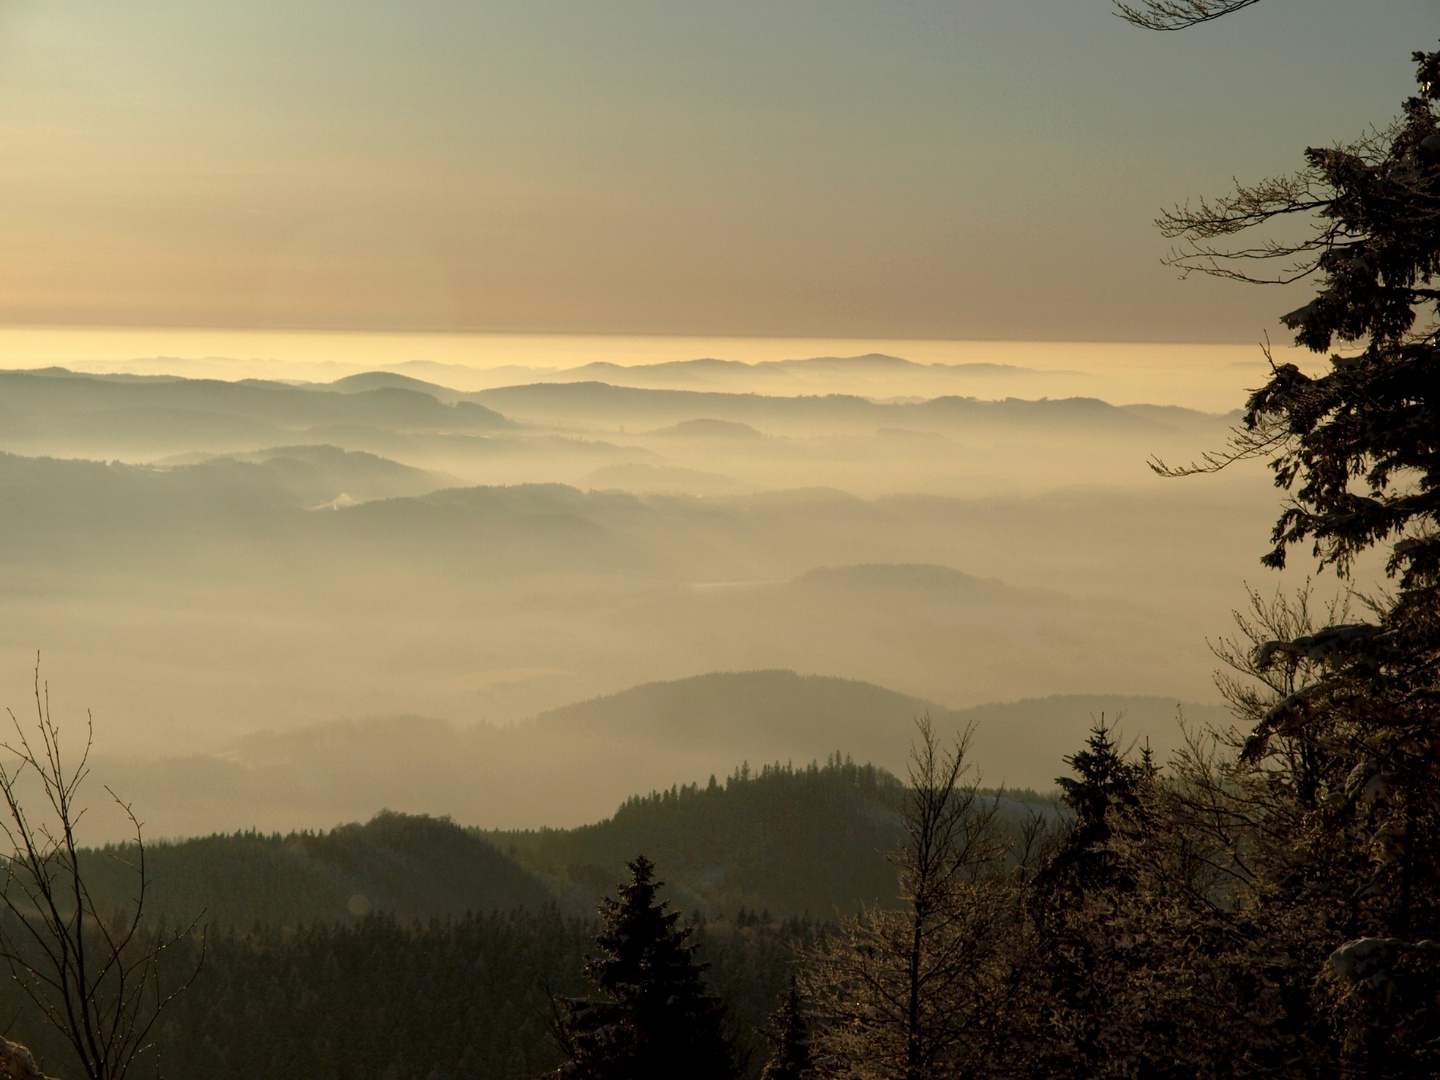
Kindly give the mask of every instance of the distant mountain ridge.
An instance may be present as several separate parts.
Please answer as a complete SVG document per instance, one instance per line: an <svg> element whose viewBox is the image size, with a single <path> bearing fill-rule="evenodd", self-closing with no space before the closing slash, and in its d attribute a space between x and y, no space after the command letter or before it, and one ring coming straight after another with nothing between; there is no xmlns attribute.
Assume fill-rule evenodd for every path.
<svg viewBox="0 0 1440 1080"><path fill-rule="evenodd" d="M151 844L154 914L175 917L205 909L216 927L297 926L314 920L352 922L375 910L417 920L557 901L568 911L585 914L624 875L624 861L643 851L656 860L686 909L713 912L765 908L775 915L822 915L893 899L896 882L883 854L897 844L900 783L918 716L929 715L945 739L972 730L970 782L1016 791L1003 805L1005 814L1055 814L1056 805L1021 789L996 766L1007 748L1027 753L1042 789L1068 771L1060 758L1080 747L1087 729L1103 715L1131 750L1176 708L1168 699L1096 695L1064 696L951 710L863 682L777 671L720 672L646 685L548 712L512 729L460 729L417 718L330 724L285 735L249 737L224 758L137 764L128 776L111 761L96 761L97 773L152 815L164 791L136 792L142 777L183 777L198 805L215 806L247 785L252 799L303 816L308 798L346 792L349 804L330 803L337 816L370 820L325 831L235 832ZM603 777L643 752L663 762L645 785L631 772L627 792L571 828L467 829L447 818L417 812L417 791L436 802L467 789L489 790L503 801L513 788L540 788L565 774L565 754ZM733 760L744 745L746 762L674 783L672 746L711 747ZM86 856L98 895L124 902L123 849ZM861 742L882 747L890 769L864 764L866 756L836 752L784 761L784 743L792 748ZM357 791L412 810L368 815L354 798ZM1223 725L1224 711L1211 706L1186 706L1189 721ZM487 824L462 813L461 823Z"/></svg>
<svg viewBox="0 0 1440 1080"><path fill-rule="evenodd" d="M903 775L916 720L928 714L940 729L956 734L974 724L973 759L994 785L1010 784L1048 791L1063 768L1059 758L1079 747L1092 724L1103 717L1127 739L1150 737L1161 756L1180 745L1176 717L1223 726L1229 715L1224 707L1137 695L1058 695L1009 703L993 703L957 710L858 680L770 670L711 673L673 681L650 683L541 714L524 726L574 735L631 735L652 744L702 745L710 740L758 765L773 760L805 762L837 750Z"/></svg>
<svg viewBox="0 0 1440 1080"><path fill-rule="evenodd" d="M889 385L891 394L923 384L932 394L947 386L1035 385L1041 379L1063 376L1072 384L1082 384L1089 378L1082 372L1065 369L1044 369L995 362L922 363L883 353L870 353L852 356L814 356L750 362L709 357L631 364L598 361L569 367L547 367L512 365L480 371L462 366L421 361L400 363L391 369L474 390L475 379L484 379L493 386L540 381L559 383L597 380L619 385L661 388L764 389L784 393L820 389L827 381L845 386L869 385L878 390Z"/></svg>
<svg viewBox="0 0 1440 1080"><path fill-rule="evenodd" d="M422 713L461 723L482 717L506 722L610 689L707 670L785 669L848 676L948 703L1122 687L1206 699L1210 664L1202 636L1226 630L1168 602L1173 588L1224 597L1214 564L1201 563L1180 582L1163 576L1173 533L1192 551L1238 541L1245 509L1214 496L1183 516L1174 511L1197 487L1169 484L1154 497L1093 490L993 501L902 495L871 500L824 487L733 495L729 481L661 468L593 473L590 492L563 483L447 487L445 477L362 451L271 442L269 448L162 467L0 455L0 566L6 573L11 676L24 672L23 649L88 633L92 651L66 656L72 671L88 671L84 702L143 719L162 684L171 695L181 745L196 746L179 716L204 716L230 734L252 729L268 714L282 727L342 715ZM1069 588L1095 551L1127 578L1150 566L1151 594L1103 583L1081 600ZM703 482L716 494L635 494L624 487ZM260 678L256 656L286 678Z"/></svg>
<svg viewBox="0 0 1440 1080"><path fill-rule="evenodd" d="M823 761L838 753L904 776L917 719L928 715L947 740L973 725L972 762L987 785L1048 791L1065 770L1061 758L1080 747L1091 725L1103 715L1127 741L1147 738L1161 761L1180 743L1177 709L1191 721L1223 726L1229 717L1217 706L1178 703L1169 698L1117 695L1069 695L956 710L859 680L766 670L713 673L643 685L542 713L529 721L500 728L482 725L462 729L417 717L337 722L281 733L259 732L236 742L225 755L148 761L110 758L96 762L97 776L141 805L159 836L363 819L386 807L411 813L446 814L465 824L505 829L576 825L600 819L635 792L727 775L737 767ZM518 817L513 810L522 797L534 816Z"/></svg>
<svg viewBox="0 0 1440 1080"><path fill-rule="evenodd" d="M981 375L1053 374L1018 365L987 363L937 363L924 364L884 353L869 353L851 356L822 356L748 362L707 357L633 365L621 365L608 362L595 362L554 372L554 378L583 380L592 375L623 376L631 380L662 379L695 374L710 375L740 373L761 373L784 376L799 372L832 371L853 372L857 371L889 373L914 370L929 373Z"/></svg>
<svg viewBox="0 0 1440 1080"><path fill-rule="evenodd" d="M0 449L24 452L50 451L58 445L111 457L117 448L140 455L167 452L252 450L263 444L334 441L323 435L348 429L394 431L494 431L510 426L505 418L474 401L455 399L447 405L429 392L398 385L380 385L349 393L254 380L225 381L83 375L54 368L38 372L0 371Z"/></svg>
<svg viewBox="0 0 1440 1080"><path fill-rule="evenodd" d="M1144 465L1151 452L1180 460L1222 435L1223 419L1086 400L882 403L860 395L786 397L605 388L603 393L679 411L638 423L602 411L587 419L510 417L465 398L443 403L428 388L385 374L343 381L339 389L259 381L106 378L56 372L0 375L0 661L21 689L37 645L80 701L106 714L106 736L146 753L208 750L262 724L291 729L338 716L426 714L452 723L509 722L614 689L706 671L776 669L847 676L948 704L1120 688L1207 700L1210 662L1204 638L1228 630L1229 607L1256 555L1247 539L1271 525L1273 493L1264 477L1160 485ZM723 402L765 413L741 420L708 415ZM577 806L611 798L586 782L576 789ZM533 388L536 394L585 395L593 386ZM729 768L717 756L675 767ZM985 587L963 574L1009 583Z"/></svg>
<svg viewBox="0 0 1440 1080"><path fill-rule="evenodd" d="M453 404L464 397L463 393L441 385L390 371L371 371L343 377L327 384L316 384L306 388L321 391L331 390L346 393L359 393L382 388L397 388L428 394L446 404Z"/></svg>
<svg viewBox="0 0 1440 1080"><path fill-rule="evenodd" d="M250 452L266 446L321 442L403 458L418 450L431 460L449 455L492 462L497 452L532 454L547 447L526 442L545 430L572 437L578 429L614 435L632 427L669 441L671 452L684 453L675 437L736 437L761 433L809 436L842 433L872 435L881 430L1050 432L1061 438L1101 435L1132 439L1220 437L1226 419L1175 407L1114 406L1095 398L986 399L949 394L900 400L878 400L856 393L769 393L628 386L601 381L535 382L464 393L393 372L365 372L324 385L294 385L275 382L88 375L47 368L36 372L0 371L0 451L146 461L173 454ZM548 447L602 456L607 448L598 444ZM653 451L633 445L621 452L632 461ZM919 367L893 357L884 362Z"/></svg>
<svg viewBox="0 0 1440 1080"><path fill-rule="evenodd" d="M701 419L750 424L766 431L778 425L826 424L870 428L920 422L948 424L1027 423L1039 425L1082 424L1160 431L1176 426L1215 425L1220 417L1172 407L1116 406L1095 398L1033 399L1009 398L994 400L948 395L917 402L878 402L859 395L838 393L787 396L625 386L599 381L577 382L540 382L478 391L466 397L508 416L532 423L674 424Z"/></svg>

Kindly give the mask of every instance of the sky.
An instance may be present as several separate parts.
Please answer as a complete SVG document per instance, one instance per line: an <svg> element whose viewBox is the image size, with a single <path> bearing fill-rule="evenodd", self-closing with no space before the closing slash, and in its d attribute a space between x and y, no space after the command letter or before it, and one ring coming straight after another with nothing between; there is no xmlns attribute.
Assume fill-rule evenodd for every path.
<svg viewBox="0 0 1440 1080"><path fill-rule="evenodd" d="M387 0L222 3L217 0L0 0L0 324L1028 340L1253 342L1304 294L1176 277L1152 220L1163 207L1298 166L1304 146L1347 139L1394 115L1413 83L1409 51L1434 43L1434 5L1426 0L1269 0L1219 23L1172 35L1128 27L1103 0Z"/></svg>

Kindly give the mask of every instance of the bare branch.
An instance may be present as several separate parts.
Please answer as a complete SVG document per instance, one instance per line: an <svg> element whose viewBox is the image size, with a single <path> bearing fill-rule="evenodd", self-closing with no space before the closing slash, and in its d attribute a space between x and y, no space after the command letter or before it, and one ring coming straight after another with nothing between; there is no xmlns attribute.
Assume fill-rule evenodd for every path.
<svg viewBox="0 0 1440 1080"><path fill-rule="evenodd" d="M1147 29L1163 31L1179 30L1214 20L1257 3L1259 0L1147 0L1139 5L1116 2L1117 14L1131 24Z"/></svg>
<svg viewBox="0 0 1440 1080"><path fill-rule="evenodd" d="M202 935L199 961L168 994L161 984L160 958L168 949L194 936L199 921L175 930L152 930L143 923L149 882L142 825L131 807L110 792L133 829L135 890L131 905L112 917L98 909L83 871L77 826L85 814L78 792L87 775L94 725L88 716L83 746L73 766L62 748L60 729L51 717L48 689L40 682L38 656L35 681L36 722L27 729L11 712L16 741L3 747L15 760L0 760L0 830L11 850L0 858L5 877L0 895L0 959L40 1016L62 1034L87 1080L124 1080L140 1055L150 1049L149 1033L167 1005L195 980L206 949ZM43 814L37 822L27 810L17 784L22 776L39 785Z"/></svg>

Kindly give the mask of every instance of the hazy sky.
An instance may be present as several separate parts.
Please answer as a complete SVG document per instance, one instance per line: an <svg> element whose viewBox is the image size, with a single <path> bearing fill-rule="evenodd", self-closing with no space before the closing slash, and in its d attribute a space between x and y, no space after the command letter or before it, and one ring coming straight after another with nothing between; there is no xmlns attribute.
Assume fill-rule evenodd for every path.
<svg viewBox="0 0 1440 1080"><path fill-rule="evenodd" d="M1292 298L1213 282L1180 282L1157 262L1168 247L1149 224L1160 206L1297 165L1303 146L1346 138L1393 115L1412 84L1409 52L1435 40L1435 4L1421 0L1268 0L1247 12L1183 34L1146 34L1115 19L1106 0L413 0L409 1L0 0L0 323L511 329L568 332L1253 341Z"/></svg>

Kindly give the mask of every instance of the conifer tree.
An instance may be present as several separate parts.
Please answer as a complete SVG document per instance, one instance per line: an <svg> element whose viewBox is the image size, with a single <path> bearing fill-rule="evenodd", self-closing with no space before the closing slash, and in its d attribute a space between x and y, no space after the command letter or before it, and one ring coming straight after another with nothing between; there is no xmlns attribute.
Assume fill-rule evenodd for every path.
<svg viewBox="0 0 1440 1080"><path fill-rule="evenodd" d="M1186 941L1205 941L1204 974L1186 973L1191 987L1211 986L1210 1010L1189 1001L1175 1016L1204 1016L1199 1037L1218 1043L1216 1020L1242 1015L1246 1060L1272 1074L1335 1071L1378 1077L1440 1074L1440 823L1440 321L1440 52L1416 52L1418 92L1404 102L1399 119L1348 144L1309 148L1304 169L1163 214L1160 229L1182 244L1170 261L1180 268L1251 283L1317 282L1314 299L1282 317L1299 346L1329 357L1323 368L1272 360L1269 381L1252 394L1231 446L1185 469L1155 468L1166 475L1216 471L1248 457L1265 460L1287 497L1263 562L1283 568L1291 546L1308 542L1316 559L1345 577L1367 552L1385 551L1393 591L1360 599L1370 617L1300 627L1282 602L1245 631L1272 630L1222 659L1261 687L1231 698L1249 729L1228 762L1195 746L1179 761L1167 799L1170 890L1187 878L1191 896L1220 898L1209 914L1196 909ZM1249 6L1255 0L1122 0L1116 5L1127 20L1152 29L1182 29ZM1258 227L1308 219L1311 231L1236 243L1234 238ZM1195 868L1225 881L1207 888Z"/></svg>
<svg viewBox="0 0 1440 1080"><path fill-rule="evenodd" d="M1318 280L1314 300L1282 317L1299 346L1330 356L1325 370L1305 371L1297 363L1273 363L1269 382L1253 393L1231 448L1178 473L1213 471L1245 458L1265 459L1287 497L1264 562L1282 568L1292 545L1308 542L1320 564L1347 576L1358 558L1375 549L1387 552L1393 591L1362 600L1370 615L1260 642L1248 662L1256 676L1305 664L1311 677L1255 715L1239 761L1265 800L1243 816L1265 838L1282 836L1264 904L1273 913L1295 903L1294 931L1328 928L1329 969L1342 990L1335 1014L1352 1022L1342 1048L1349 1066L1375 1076L1440 1068L1440 964L1430 943L1440 934L1440 349L1435 307L1440 295L1440 52L1416 52L1418 92L1404 102L1399 120L1348 145L1308 149L1302 173L1239 188L1229 196L1165 214L1160 226L1183 243L1176 265L1245 281ZM1230 236L1296 215L1313 219L1313 232L1298 239L1231 246ZM1300 956L1321 944L1309 941L1284 952Z"/></svg>
<svg viewBox="0 0 1440 1080"><path fill-rule="evenodd" d="M781 1007L772 1018L772 1032L768 1035L775 1052L761 1073L761 1080L810 1080L816 1076L815 1061L810 1039L809 1026L801 1006L801 998L793 973L789 989Z"/></svg>
<svg viewBox="0 0 1440 1080"><path fill-rule="evenodd" d="M599 953L588 960L585 973L599 993L594 997L563 1002L556 1033L568 1060L555 1075L573 1080L669 1080L681 1076L697 1080L732 1080L737 1074L734 1051L722 1029L724 1005L706 990L702 977L705 966L695 960L691 927L678 927L679 915L656 897L662 883L655 880L653 864L642 855L628 864L632 879L620 888L618 898L605 898L601 912L603 925L595 940Z"/></svg>
<svg viewBox="0 0 1440 1080"><path fill-rule="evenodd" d="M1076 816L1070 835L1048 867L1041 883L1064 876L1077 889L1118 884L1116 862L1107 845L1112 835L1111 810L1134 809L1138 804L1138 785L1146 770L1144 766L1126 760L1111 737L1113 731L1102 717L1092 728L1084 749L1062 759L1078 775L1056 778L1064 801Z"/></svg>
<svg viewBox="0 0 1440 1080"><path fill-rule="evenodd" d="M1104 1076L1112 1063L1136 1056L1131 1010L1127 1007L1133 971L1149 959L1134 947L1132 893L1137 882L1115 849L1116 833L1132 836L1139 816L1142 785L1155 774L1147 756L1140 763L1126 760L1103 716L1092 728L1083 749L1063 759L1076 775L1057 778L1064 802L1074 814L1073 822L1031 884L1027 902L1035 933L1031 943L1033 976L1023 1022L1034 1066L1050 1078Z"/></svg>

